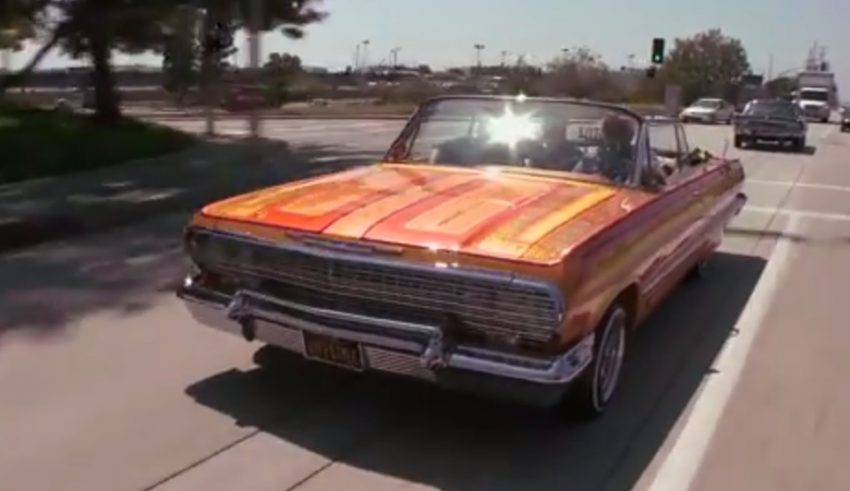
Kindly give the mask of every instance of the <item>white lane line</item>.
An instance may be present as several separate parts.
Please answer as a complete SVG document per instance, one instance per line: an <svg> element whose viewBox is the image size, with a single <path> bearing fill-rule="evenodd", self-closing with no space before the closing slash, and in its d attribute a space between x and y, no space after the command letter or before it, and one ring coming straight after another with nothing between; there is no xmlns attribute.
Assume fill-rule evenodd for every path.
<svg viewBox="0 0 850 491"><path fill-rule="evenodd" d="M793 241L783 237L778 240L768 264L733 330L713 364L713 374L707 376L695 399L690 413L684 424L681 432L650 486L649 491L688 491L703 460L716 428L733 390L737 384L749 353L778 288L782 282L791 258ZM800 216L792 215L784 228L783 235L793 236L799 233Z"/></svg>
<svg viewBox="0 0 850 491"><path fill-rule="evenodd" d="M803 218L838 221L850 221L850 215L835 213L827 213L811 211L790 209L781 209L769 207L764 207L747 205L742 210L758 213L762 213L772 215L782 215L790 217Z"/></svg>
<svg viewBox="0 0 850 491"><path fill-rule="evenodd" d="M786 181L758 180L760 179L748 179L744 182L762 185L769 185L785 187L789 187L814 189L844 192L850 192L850 187L812 183L805 183Z"/></svg>

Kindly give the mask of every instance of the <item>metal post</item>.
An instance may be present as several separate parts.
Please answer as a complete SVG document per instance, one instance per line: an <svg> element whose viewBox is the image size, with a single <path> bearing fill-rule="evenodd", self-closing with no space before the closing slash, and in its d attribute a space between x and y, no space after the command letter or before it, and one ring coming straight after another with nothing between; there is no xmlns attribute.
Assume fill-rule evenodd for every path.
<svg viewBox="0 0 850 491"><path fill-rule="evenodd" d="M12 49L7 49L2 51L2 71L5 73L12 73Z"/></svg>
<svg viewBox="0 0 850 491"><path fill-rule="evenodd" d="M213 106L214 101L213 72L213 60L211 55L206 48L202 51L202 55L205 59L202 64L201 82L202 86L202 94L204 110L205 126L205 132L207 136L215 136L215 116ZM201 39L205 40L216 20L212 18L210 9L206 9L201 27Z"/></svg>
<svg viewBox="0 0 850 491"><path fill-rule="evenodd" d="M261 0L252 0L251 4L250 21L251 19L248 37L249 60L250 68L254 78L259 82L260 46L260 35L262 11ZM249 134L252 139L258 138L260 134L260 126L259 109L252 106L249 115Z"/></svg>

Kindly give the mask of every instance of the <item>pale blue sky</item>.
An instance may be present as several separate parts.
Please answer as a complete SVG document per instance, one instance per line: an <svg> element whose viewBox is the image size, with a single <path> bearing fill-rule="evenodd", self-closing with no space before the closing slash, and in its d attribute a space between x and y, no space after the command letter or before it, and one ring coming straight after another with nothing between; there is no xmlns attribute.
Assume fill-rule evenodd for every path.
<svg viewBox="0 0 850 491"><path fill-rule="evenodd" d="M652 36L663 36L671 45L673 39L714 27L743 40L755 72L767 72L771 53L774 58L774 74L800 66L814 40L826 46L844 97L850 96L850 0L598 0L581 2L566 0L324 0L325 8L332 14L323 24L309 27L306 39L292 42L275 33L264 37L264 51L287 51L299 54L307 64L340 67L353 63L355 44L364 39L370 39L369 60L375 62L387 57L391 47L401 47L398 60L440 66L471 63L474 59L473 43L480 42L487 46L483 54L485 62L499 62L503 49L513 54L525 53L529 61L542 63L557 55L562 47L586 45L599 52L612 67L626 64L630 53L636 54L636 63L648 58ZM67 64L57 53L48 59L50 65ZM16 65L22 64L27 53L18 53L14 61ZM143 57L142 62L156 63L153 57ZM129 61L120 56L118 62Z"/></svg>

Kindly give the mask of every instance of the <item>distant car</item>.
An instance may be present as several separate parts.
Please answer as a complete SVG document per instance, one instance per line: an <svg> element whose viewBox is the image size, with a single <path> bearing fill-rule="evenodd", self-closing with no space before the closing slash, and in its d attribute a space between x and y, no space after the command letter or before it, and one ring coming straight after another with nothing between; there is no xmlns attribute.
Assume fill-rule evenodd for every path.
<svg viewBox="0 0 850 491"><path fill-rule="evenodd" d="M681 122L689 122L718 123L723 122L728 124L732 121L735 109L733 105L722 99L712 98L702 98L683 110L680 115Z"/></svg>
<svg viewBox="0 0 850 491"><path fill-rule="evenodd" d="M262 87L243 85L245 86L235 86L226 91L221 105L226 111L235 112L246 111L271 107Z"/></svg>
<svg viewBox="0 0 850 491"><path fill-rule="evenodd" d="M849 104L842 107L841 111L840 126L842 132L850 131L850 104Z"/></svg>
<svg viewBox="0 0 850 491"><path fill-rule="evenodd" d="M792 102L779 99L757 99L747 104L741 114L735 118L734 127L734 143L737 148L763 141L768 141L791 144L795 150L801 151L806 147L807 123L798 106Z"/></svg>

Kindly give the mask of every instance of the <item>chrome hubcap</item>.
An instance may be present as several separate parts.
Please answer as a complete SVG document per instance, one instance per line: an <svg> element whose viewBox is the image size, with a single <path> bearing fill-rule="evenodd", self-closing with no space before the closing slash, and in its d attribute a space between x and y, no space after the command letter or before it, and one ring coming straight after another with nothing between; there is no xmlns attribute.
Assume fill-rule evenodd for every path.
<svg viewBox="0 0 850 491"><path fill-rule="evenodd" d="M596 385L598 397L597 406L601 406L610 399L617 385L622 366L625 344L625 326L626 316L624 310L618 309L611 315L605 328L598 356L599 360L597 367Z"/></svg>

